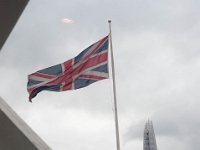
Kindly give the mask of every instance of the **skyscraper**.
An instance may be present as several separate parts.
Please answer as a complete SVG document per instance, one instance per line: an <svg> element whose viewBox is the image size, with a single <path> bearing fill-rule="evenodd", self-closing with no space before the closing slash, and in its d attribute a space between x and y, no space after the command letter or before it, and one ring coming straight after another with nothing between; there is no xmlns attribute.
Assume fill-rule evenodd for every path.
<svg viewBox="0 0 200 150"><path fill-rule="evenodd" d="M156 140L154 132L153 125L152 121L148 120L145 125L143 141L143 150L157 150Z"/></svg>

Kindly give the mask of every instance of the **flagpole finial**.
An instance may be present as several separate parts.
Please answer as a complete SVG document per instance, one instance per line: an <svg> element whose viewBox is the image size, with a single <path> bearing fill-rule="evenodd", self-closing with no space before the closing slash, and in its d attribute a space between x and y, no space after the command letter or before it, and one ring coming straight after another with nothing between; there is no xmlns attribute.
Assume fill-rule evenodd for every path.
<svg viewBox="0 0 200 150"><path fill-rule="evenodd" d="M111 23L111 20L108 20L108 23Z"/></svg>

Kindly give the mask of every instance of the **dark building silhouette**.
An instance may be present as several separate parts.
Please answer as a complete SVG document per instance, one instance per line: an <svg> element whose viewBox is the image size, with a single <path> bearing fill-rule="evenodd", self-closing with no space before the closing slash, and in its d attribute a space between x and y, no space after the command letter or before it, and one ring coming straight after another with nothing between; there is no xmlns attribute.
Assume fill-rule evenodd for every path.
<svg viewBox="0 0 200 150"><path fill-rule="evenodd" d="M153 125L152 121L150 121L148 120L145 125L143 141L143 150L157 150L157 147L156 140L154 132Z"/></svg>

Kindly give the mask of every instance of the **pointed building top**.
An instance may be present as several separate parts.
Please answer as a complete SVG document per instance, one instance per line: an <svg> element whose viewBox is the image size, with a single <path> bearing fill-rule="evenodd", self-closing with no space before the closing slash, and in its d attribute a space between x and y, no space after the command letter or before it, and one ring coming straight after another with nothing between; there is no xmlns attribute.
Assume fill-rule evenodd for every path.
<svg viewBox="0 0 200 150"><path fill-rule="evenodd" d="M148 120L145 125L144 133L143 142L143 150L157 150L156 140L153 127L153 124L151 120Z"/></svg>

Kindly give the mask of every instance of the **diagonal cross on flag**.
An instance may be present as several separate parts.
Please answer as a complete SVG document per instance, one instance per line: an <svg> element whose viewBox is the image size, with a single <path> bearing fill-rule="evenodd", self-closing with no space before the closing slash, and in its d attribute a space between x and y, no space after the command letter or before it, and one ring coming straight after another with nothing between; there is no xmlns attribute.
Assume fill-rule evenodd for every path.
<svg viewBox="0 0 200 150"><path fill-rule="evenodd" d="M104 37L104 38L93 44L84 50L78 55L76 57L69 60L63 63L46 68L38 71L29 75L28 76L28 82L27 89L29 93L29 102L33 98L40 92L44 90L51 91L62 91L78 89L84 87L85 87L95 82L100 80L107 79L109 75L108 72L108 46L109 36Z"/></svg>

